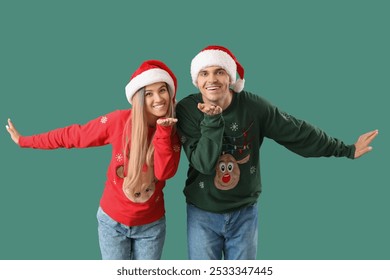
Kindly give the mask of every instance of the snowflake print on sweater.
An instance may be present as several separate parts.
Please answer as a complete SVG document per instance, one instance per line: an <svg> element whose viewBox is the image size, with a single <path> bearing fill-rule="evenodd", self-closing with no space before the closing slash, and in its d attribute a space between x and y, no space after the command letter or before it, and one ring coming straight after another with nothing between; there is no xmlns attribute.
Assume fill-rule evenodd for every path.
<svg viewBox="0 0 390 280"><path fill-rule="evenodd" d="M100 121L102 124L106 124L108 120L107 116L103 116L100 120Z"/></svg>

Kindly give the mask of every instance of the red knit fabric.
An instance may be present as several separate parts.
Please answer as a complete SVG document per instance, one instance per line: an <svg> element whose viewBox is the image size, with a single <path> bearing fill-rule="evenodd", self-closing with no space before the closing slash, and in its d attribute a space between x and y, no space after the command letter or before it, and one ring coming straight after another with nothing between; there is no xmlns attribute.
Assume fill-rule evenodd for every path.
<svg viewBox="0 0 390 280"><path fill-rule="evenodd" d="M95 119L83 125L74 124L63 128L59 128L45 133L31 136L20 137L19 144L21 147L41 149L74 148L83 148L107 145L112 144L112 154L110 163L108 167L107 178L100 204L105 213L118 222L130 226L134 226L147 224L155 221L161 218L165 213L163 190L166 180L172 177L176 172L178 167L180 156L180 143L178 135L171 136L172 127L166 127L158 125L156 129L151 128L148 134L153 135L154 130L156 131L152 140L155 147L154 158L154 164L155 176L158 180L155 191L151 198L145 203L135 203L129 200L124 194L122 189L123 179L118 176L116 171L118 167L124 164L125 155L123 153L123 129L132 110L118 110Z"/></svg>

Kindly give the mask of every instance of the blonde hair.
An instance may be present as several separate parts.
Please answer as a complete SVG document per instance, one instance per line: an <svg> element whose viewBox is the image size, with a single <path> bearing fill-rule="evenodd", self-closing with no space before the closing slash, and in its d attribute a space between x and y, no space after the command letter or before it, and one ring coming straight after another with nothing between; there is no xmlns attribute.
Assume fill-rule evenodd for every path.
<svg viewBox="0 0 390 280"><path fill-rule="evenodd" d="M127 196L143 192L155 181L154 172L154 146L152 142L153 136L148 139L149 129L147 121L147 115L145 109L145 88L142 88L136 92L132 99L132 111L130 116L128 119L124 128L123 139L124 146L125 164L124 169L126 176L123 183L123 190ZM174 102L170 97L170 102L166 117L170 118L174 117ZM173 96L171 90L167 84L168 91L171 97Z"/></svg>

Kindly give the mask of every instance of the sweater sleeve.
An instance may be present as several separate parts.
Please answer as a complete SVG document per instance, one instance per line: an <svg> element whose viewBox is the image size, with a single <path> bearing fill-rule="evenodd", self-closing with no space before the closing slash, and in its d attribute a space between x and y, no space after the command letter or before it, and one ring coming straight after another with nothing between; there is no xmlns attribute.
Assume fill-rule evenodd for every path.
<svg viewBox="0 0 390 280"><path fill-rule="evenodd" d="M26 148L43 149L72 148L83 148L106 145L110 143L110 128L115 122L114 117L116 112L113 112L90 121L84 125L76 124L70 125L66 127L54 129L45 133L29 136L20 137L19 142L20 147Z"/></svg>
<svg viewBox="0 0 390 280"><path fill-rule="evenodd" d="M264 136L272 139L295 153L305 157L331 157L329 156L354 158L355 149L354 145L346 145L340 140L327 135L324 131L310 124L303 120L300 120L278 109L278 108L263 100L264 107L262 111L264 112L263 123L264 131Z"/></svg>
<svg viewBox="0 0 390 280"><path fill-rule="evenodd" d="M195 100L187 99L183 102L179 102L176 111L178 119L178 127L184 150L191 166L201 173L206 174L211 174L214 172L216 163L222 150L223 136L225 125L222 115L210 116L204 114L197 109L197 104Z"/></svg>
<svg viewBox="0 0 390 280"><path fill-rule="evenodd" d="M179 164L181 147L178 135L176 133L172 135L171 134L173 127L171 126L165 126L157 125L156 132L153 139L154 151L154 169L155 175L158 180L166 180L174 176L177 171Z"/></svg>

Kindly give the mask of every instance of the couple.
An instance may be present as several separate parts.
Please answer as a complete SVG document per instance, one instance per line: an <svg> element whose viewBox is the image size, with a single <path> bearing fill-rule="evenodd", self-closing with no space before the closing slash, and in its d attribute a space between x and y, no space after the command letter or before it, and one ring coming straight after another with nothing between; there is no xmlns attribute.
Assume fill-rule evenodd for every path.
<svg viewBox="0 0 390 280"><path fill-rule="evenodd" d="M199 52L191 61L191 77L193 83L201 92L187 96L176 105L175 101L177 81L173 72L162 61L152 60L144 61L131 77L125 89L127 99L131 105L131 109L115 111L95 119L83 125L73 125L32 136L21 136L9 119L6 128L14 142L20 146L39 149L82 148L112 144L112 157L108 168L107 179L97 214L100 250L103 259L160 259L165 238L165 212L163 196L165 181L174 176L177 170L182 145L189 161L189 167L184 191L187 204L187 224L188 254L190 259L255 259L257 250L258 214L257 201L261 191L260 164L259 152L264 137L270 138L294 152L305 157L339 157L358 158L371 150L370 143L378 134L377 130L361 135L354 145L346 145L341 141L329 136L321 130L280 110L259 96L244 91L244 69L228 49L221 46L208 46Z"/></svg>

